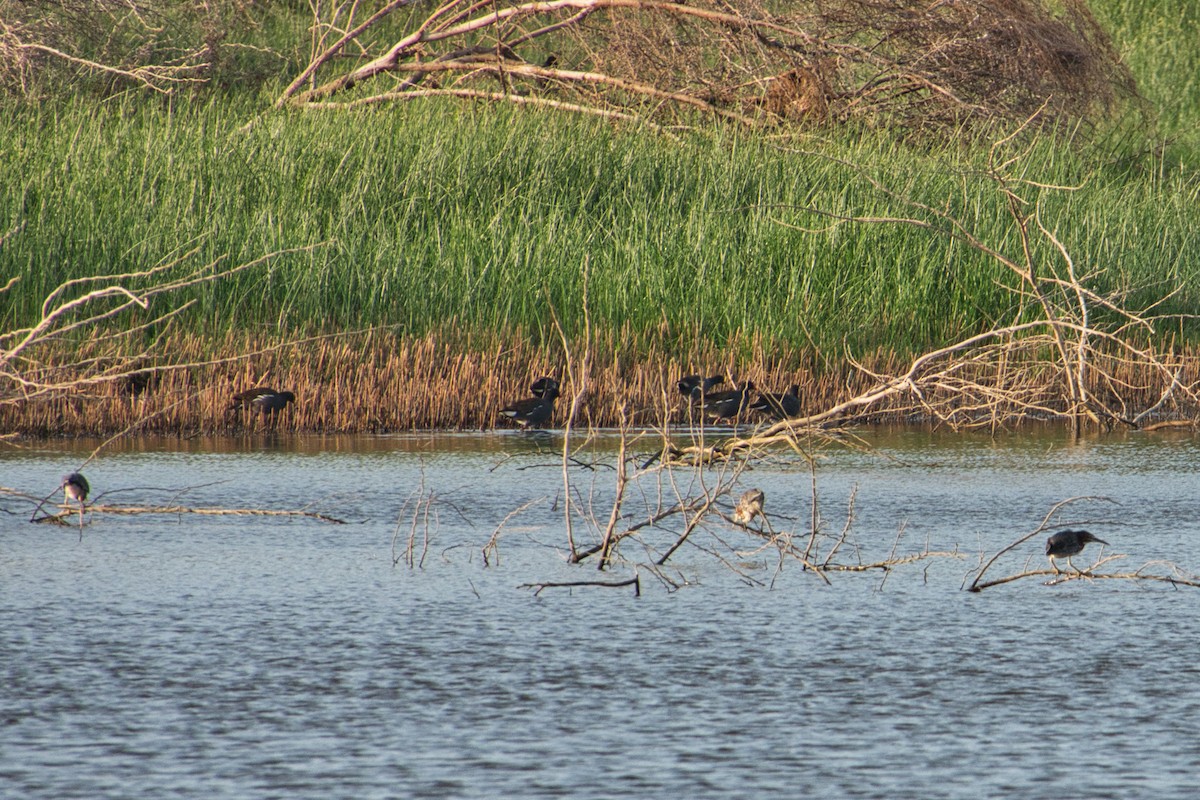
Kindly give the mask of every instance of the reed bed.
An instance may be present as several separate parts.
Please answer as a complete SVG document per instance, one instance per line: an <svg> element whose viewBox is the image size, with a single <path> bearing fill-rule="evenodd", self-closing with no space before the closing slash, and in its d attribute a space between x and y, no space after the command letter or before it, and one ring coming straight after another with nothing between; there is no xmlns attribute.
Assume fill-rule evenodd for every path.
<svg viewBox="0 0 1200 800"><path fill-rule="evenodd" d="M566 378L561 349L543 346L520 332L505 338L450 330L412 338L379 331L316 340L297 345L229 332L218 343L181 332L163 344L176 363L202 362L279 344L279 349L236 362L153 372L144 382L121 381L43 401L0 406L0 429L29 436L108 435L124 432L188 436L270 430L331 433L380 433L427 429L484 430L512 426L496 412L505 404L529 395L528 384L541 374ZM634 342L628 331L602 330L595 334L588 386L577 425L611 428L620 425L623 411L631 424L642 427L685 426L695 422L674 382L683 374L720 372L739 381L752 380L761 389L778 392L799 383L803 415L814 414L867 390L875 383L870 374L901 374L908 364L891 352L878 351L860 360L861 369L846 362L830 362L809 351L780 347L754 335L717 347L698 337L683 355L652 341ZM1059 373L1053 364L982 364L973 368L981 379L1007 383L1000 388L1027 407L1053 407L1061 395ZM1146 408L1156 403L1166 386L1146 369L1116 365L1107 368L1120 383L1093 387L1110 404L1116 392L1129 407ZM293 390L298 400L275 420L254 413L229 409L233 394L259 386ZM861 416L839 422L932 421L910 398L900 397ZM1200 351L1191 348L1173 356L1184 384L1194 384L1200 374ZM1161 418L1190 419L1200 415L1200 409L1167 404ZM561 400L549 426L563 426L569 403ZM930 402L953 401L952 389L945 398L929 397ZM752 412L745 421L762 421ZM566 398L576 387L564 385Z"/></svg>

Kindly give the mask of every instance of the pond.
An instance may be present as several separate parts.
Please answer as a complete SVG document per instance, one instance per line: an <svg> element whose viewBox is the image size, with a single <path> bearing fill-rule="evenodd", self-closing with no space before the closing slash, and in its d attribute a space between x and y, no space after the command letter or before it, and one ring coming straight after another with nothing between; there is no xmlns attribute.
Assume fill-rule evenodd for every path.
<svg viewBox="0 0 1200 800"><path fill-rule="evenodd" d="M1159 559L1200 571L1199 445L1191 436L1126 434L1071 440L1057 433L1017 432L995 437L868 429L860 447L821 447L813 474L801 458L779 456L742 473L735 489L762 488L769 522L804 543L813 517L814 474L821 530L818 552L848 566L926 552L941 553L883 570L828 572L829 584L765 541L716 518L694 533L660 571L651 562L679 537L679 518L622 543L612 571L567 563L560 433L511 433L130 442L97 458L85 470L98 504L320 511L345 525L309 517L88 512L85 527L27 524L33 506L11 493L0 497L0 774L5 796L33 798L228 797L832 797L911 798L1193 797L1200 763L1199 589L1140 581L1022 579L975 594L963 590L982 560L1025 535L1061 500L1089 495L1062 510L1059 522L1091 530L1111 545L1091 545L1074 563L1087 568L1101 555L1127 555L1102 569L1129 570ZM0 485L41 498L85 459L95 442L51 442L0 453ZM607 520L614 493L615 436L577 453L570 470L576 500L598 523L573 525L578 542L593 543ZM673 483L648 475L630 484L624 525L700 485L693 470L676 470ZM1041 533L991 567L995 577L1046 566ZM529 588L528 583L625 580L637 573L642 587Z"/></svg>

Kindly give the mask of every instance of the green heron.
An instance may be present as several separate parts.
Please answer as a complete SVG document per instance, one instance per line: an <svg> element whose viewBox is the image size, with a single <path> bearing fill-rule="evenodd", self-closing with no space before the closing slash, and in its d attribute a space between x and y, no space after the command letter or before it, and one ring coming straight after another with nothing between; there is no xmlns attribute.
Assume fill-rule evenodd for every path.
<svg viewBox="0 0 1200 800"><path fill-rule="evenodd" d="M548 420L553 412L554 402L559 396L559 387L555 378L543 377L534 382L530 387L534 397L522 399L500 409L499 413L513 420L524 427L540 425Z"/></svg>
<svg viewBox="0 0 1200 800"><path fill-rule="evenodd" d="M800 411L800 400L798 395L799 385L793 384L785 394L776 394L759 392L759 399L750 406L751 410L766 414L775 419L784 419L798 416Z"/></svg>
<svg viewBox="0 0 1200 800"><path fill-rule="evenodd" d="M1080 553L1088 543L1093 542L1107 545L1107 542L1084 530L1063 530L1052 535L1048 538L1046 546L1046 554L1055 573L1060 573L1055 558L1065 557L1069 566L1077 572L1081 572L1071 564L1071 557Z"/></svg>
<svg viewBox="0 0 1200 800"><path fill-rule="evenodd" d="M90 487L86 478L81 473L73 472L63 476L62 483L66 500L73 500L77 502L82 506L90 491Z"/></svg>

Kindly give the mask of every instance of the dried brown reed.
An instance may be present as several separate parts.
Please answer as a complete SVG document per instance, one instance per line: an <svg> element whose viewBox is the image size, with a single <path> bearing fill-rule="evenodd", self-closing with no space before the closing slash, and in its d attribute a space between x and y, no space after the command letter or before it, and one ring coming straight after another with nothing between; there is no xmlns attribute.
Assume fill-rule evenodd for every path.
<svg viewBox="0 0 1200 800"><path fill-rule="evenodd" d="M318 16L312 60L280 97L279 103L357 105L444 95L542 106L623 119L631 115L666 123L678 122L677 111L697 111L744 124L861 119L897 123L913 129L999 119L1023 119L1042 107L1044 120L1086 117L1138 96L1132 76L1084 1L1004 0L985 4L913 0L828 0L777 5L756 0L696 0L685 4L652 0L509 0L486 4L455 0L421 5L393 2L356 19L357 3L333 3ZM412 14L405 35L379 36L392 14ZM332 99L353 88L344 101Z"/></svg>
<svg viewBox="0 0 1200 800"><path fill-rule="evenodd" d="M505 336L448 331L410 338L379 330L294 344L265 341L261 335L228 334L216 342L177 332L162 342L158 352L170 353L171 363L196 365L186 369L151 371L145 377L98 384L21 403L0 405L0 429L35 436L112 434L123 431L177 435L217 434L271 427L286 431L358 433L430 429L487 429L508 425L496 413L507 402L529 395L530 380L545 374L565 378L560 349L517 330ZM593 363L577 426L617 427L624 407L631 426L689 423L688 407L673 385L682 374L724 372L732 381L752 380L758 387L777 390L796 382L801 386L802 416L815 415L860 396L906 370L907 359L881 352L857 360L829 361L810 351L790 350L748 335L717 346L696 339L682 354L656 337L636 338L627 331L593 331ZM922 387L920 396L901 392L820 420L824 425L858 421L940 422L956 428L1048 419L1065 412L1061 372L1052 362L1020 357L1010 347L981 350ZM1162 371L1123 358L1094 355L1088 383L1090 392L1110 407L1158 411L1143 422L1200 416L1187 391L1169 392ZM298 400L275 420L229 408L231 395L256 385L294 391ZM1170 356L1167 363L1185 388L1200 380L1200 352L1189 350ZM62 357L91 358L88 346L74 345ZM550 425L564 424L566 407L557 408ZM1024 340L1025 355L1049 341ZM259 350L244 360L209 363Z"/></svg>

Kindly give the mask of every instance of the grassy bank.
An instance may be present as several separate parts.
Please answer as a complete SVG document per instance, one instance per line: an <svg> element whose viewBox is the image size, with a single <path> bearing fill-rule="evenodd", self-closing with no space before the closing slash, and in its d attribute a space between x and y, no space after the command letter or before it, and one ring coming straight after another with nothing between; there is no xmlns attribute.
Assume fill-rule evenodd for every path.
<svg viewBox="0 0 1200 800"><path fill-rule="evenodd" d="M625 387L626 370L640 369L660 384L678 371L710 363L778 385L773 370L837 382L849 373L846 358L867 355L888 363L1020 316L1010 277L994 260L947 238L905 225L845 223L817 214L914 217L909 201L946 211L981 241L1019 259L1021 248L1003 198L984 174L991 136L914 141L887 130L745 131L719 128L669 135L553 113L444 102L414 103L353 113L268 111L284 71L271 82L237 91L210 89L166 100L144 95L62 97L35 105L6 100L0 119L0 236L0 282L20 278L0 299L0 330L31 324L51 289L70 277L140 271L197 246L196 262L241 263L280 249L323 244L181 295L198 303L178 319L172 364L186 351L227 353L230 342L280 341L313 333L381 326L355 386L382 386L389 352L437 340L443 363L425 366L425 383L468 410L419 413L420 420L452 427L479 427L504 395L561 360L549 310L555 309L571 336L582 330L584 283L592 321L611 353L606 381ZM1109 2L1095 5L1157 114L1156 128L1135 128L1130 120L1021 140L1008 153L1024 152L1013 175L1057 189L1018 185L1068 250L1089 288L1139 308L1173 292L1157 314L1191 314L1200 296L1196 118L1200 104L1200 46L1193 35L1196 12L1184 2L1142 6ZM306 384L309 397L323 392L320 366L275 376L215 374L188 379L212 383L210 407L188 412L186 428L211 417L228 388L264 380ZM1200 327L1179 320L1159 325L1159 341L1199 342ZM493 371L437 385L473 352ZM403 405L414 389L396 385L378 403ZM308 427L350 430L323 412ZM400 413L379 426L404 429L419 424ZM1050 263L1057 252L1042 238L1034 258ZM339 413L369 419L369 410L339 405ZM471 385L493 386L479 399Z"/></svg>

